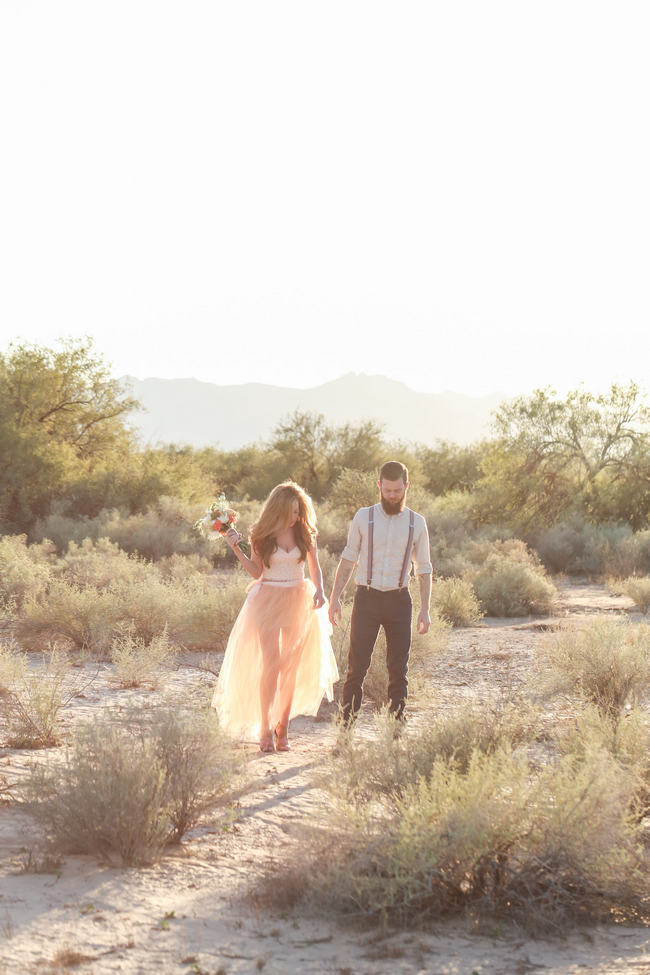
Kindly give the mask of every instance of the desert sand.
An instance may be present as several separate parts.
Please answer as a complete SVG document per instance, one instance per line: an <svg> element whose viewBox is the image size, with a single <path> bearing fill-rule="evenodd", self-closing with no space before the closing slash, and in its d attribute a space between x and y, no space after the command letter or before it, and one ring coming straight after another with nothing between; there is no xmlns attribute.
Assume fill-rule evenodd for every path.
<svg viewBox="0 0 650 975"><path fill-rule="evenodd" d="M535 940L497 926L474 932L464 921L441 921L430 929L390 932L358 928L345 918L313 916L299 909L282 911L263 906L255 894L261 880L294 851L299 840L291 827L310 816L321 799L313 779L333 745L335 735L326 706L318 719L302 718L292 722L292 751L262 756L253 742L243 746L247 757L246 780L230 813L215 807L163 858L150 867L124 868L86 856L67 856L58 863L45 860L40 833L16 801L0 804L0 972L10 974L80 972L84 975L165 973L337 973L343 975L417 974L448 975L549 973L594 973L650 975L650 928L611 925L585 928L560 937ZM427 706L445 710L463 699L481 699L501 688L518 687L534 666L536 650L547 629L561 621L577 624L592 613L630 613L630 600L610 596L601 585L573 584L563 586L554 619L486 620L482 625L453 630L447 650L433 662L435 697ZM101 673L87 690L64 711L64 727L98 712L99 708L162 695L162 691L116 690ZM50 762L57 749L37 751L3 749L0 753L0 774L18 783L33 762ZM214 683L188 656L173 675L167 690ZM363 711L356 732L359 736L374 733L370 709ZM414 701L409 714L412 726L427 719L426 705Z"/></svg>

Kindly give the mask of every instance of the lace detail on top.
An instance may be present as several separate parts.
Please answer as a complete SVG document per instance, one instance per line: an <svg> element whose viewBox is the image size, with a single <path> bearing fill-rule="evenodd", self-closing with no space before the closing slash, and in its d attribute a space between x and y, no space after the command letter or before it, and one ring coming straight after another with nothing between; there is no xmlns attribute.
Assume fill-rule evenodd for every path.
<svg viewBox="0 0 650 975"><path fill-rule="evenodd" d="M304 579L304 562L300 562L300 549L295 545L288 553L280 547L270 556L270 566L263 565L263 571L260 581L268 582L299 583Z"/></svg>

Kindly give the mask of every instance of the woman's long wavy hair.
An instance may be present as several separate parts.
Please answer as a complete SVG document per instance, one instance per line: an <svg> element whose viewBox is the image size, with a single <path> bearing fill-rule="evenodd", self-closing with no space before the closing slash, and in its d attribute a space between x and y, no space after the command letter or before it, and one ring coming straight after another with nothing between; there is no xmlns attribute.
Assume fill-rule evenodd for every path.
<svg viewBox="0 0 650 975"><path fill-rule="evenodd" d="M290 480L277 485L271 492L265 502L259 517L250 529L250 540L252 548L261 556L265 565L270 567L270 557L277 549L277 537L287 526L291 519L294 500L298 500L299 510L298 518L294 526L295 541L300 551L300 561L304 561L314 542L317 533L315 512L311 499L299 485Z"/></svg>

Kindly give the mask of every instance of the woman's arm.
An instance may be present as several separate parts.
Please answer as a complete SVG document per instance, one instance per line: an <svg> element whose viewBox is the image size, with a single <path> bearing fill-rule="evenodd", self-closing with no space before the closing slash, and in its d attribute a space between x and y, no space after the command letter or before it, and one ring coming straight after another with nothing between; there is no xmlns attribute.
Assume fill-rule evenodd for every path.
<svg viewBox="0 0 650 975"><path fill-rule="evenodd" d="M323 588L323 583L322 572L319 561L316 539L314 539L311 548L307 552L307 559L310 577L316 589L313 599L314 603L314 608L317 609L324 605L325 599Z"/></svg>
<svg viewBox="0 0 650 975"><path fill-rule="evenodd" d="M232 528L227 531L225 538L227 543L234 553L239 561L250 575L256 579L260 577L263 570L261 558L251 544L251 558L246 556L239 547L239 543L244 537L235 529Z"/></svg>

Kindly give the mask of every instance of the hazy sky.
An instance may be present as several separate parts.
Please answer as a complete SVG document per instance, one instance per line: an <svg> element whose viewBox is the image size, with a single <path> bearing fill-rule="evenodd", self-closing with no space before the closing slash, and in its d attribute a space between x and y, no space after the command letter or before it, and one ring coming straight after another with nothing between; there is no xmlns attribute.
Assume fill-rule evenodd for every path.
<svg viewBox="0 0 650 975"><path fill-rule="evenodd" d="M2 350L13 337L49 344L59 336L91 334L118 374L197 378L220 383L255 381L308 387L351 371L387 374L423 391L518 392L542 385L602 387L632 377L647 385L650 356L650 4L623 0L366 2L134 0L0 0L0 334Z"/></svg>

